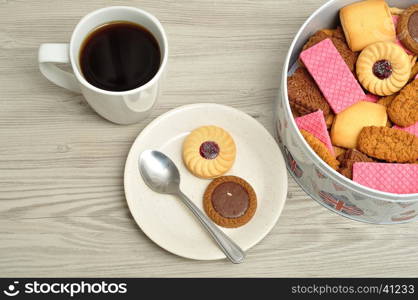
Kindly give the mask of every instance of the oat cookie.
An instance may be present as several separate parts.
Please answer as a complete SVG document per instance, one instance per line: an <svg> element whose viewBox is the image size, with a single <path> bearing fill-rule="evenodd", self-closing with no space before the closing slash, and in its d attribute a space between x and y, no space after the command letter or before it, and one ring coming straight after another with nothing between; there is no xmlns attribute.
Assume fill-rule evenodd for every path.
<svg viewBox="0 0 418 300"><path fill-rule="evenodd" d="M389 107L389 106L392 101L398 94L393 94L393 95L382 97L375 103L380 104L386 107L386 108Z"/></svg>
<svg viewBox="0 0 418 300"><path fill-rule="evenodd" d="M256 194L250 184L240 177L234 176L222 176L212 181L208 186L204 194L203 201L203 206L206 213L215 223L223 227L232 228L239 227L249 222L256 212L257 204L257 199Z"/></svg>
<svg viewBox="0 0 418 300"><path fill-rule="evenodd" d="M389 162L400 162L398 163L414 162L418 160L418 137L408 132L393 128L370 126L362 129L358 139L358 149L369 156Z"/></svg>
<svg viewBox="0 0 418 300"><path fill-rule="evenodd" d="M202 126L192 131L186 138L183 144L183 160L186 166L191 173L198 177L205 178L213 178L224 174L231 168L235 160L236 154L236 148L235 143L230 134L220 127L214 126Z"/></svg>
<svg viewBox="0 0 418 300"><path fill-rule="evenodd" d="M303 136L307 142L318 156L334 169L337 170L339 163L336 159L334 155L332 155L324 143L323 143L312 134L311 133L307 131L302 129L300 131Z"/></svg>
<svg viewBox="0 0 418 300"><path fill-rule="evenodd" d="M412 125L418 121L418 80L414 80L404 88L401 91L397 97L392 100L387 110L390 120L397 125L402 127L406 127Z"/></svg>

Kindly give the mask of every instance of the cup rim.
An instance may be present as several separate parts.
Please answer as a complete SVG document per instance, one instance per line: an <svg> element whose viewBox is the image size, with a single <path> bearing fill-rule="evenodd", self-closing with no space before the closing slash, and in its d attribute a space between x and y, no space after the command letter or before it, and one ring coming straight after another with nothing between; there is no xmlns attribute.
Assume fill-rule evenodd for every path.
<svg viewBox="0 0 418 300"><path fill-rule="evenodd" d="M69 53L71 65L74 73L78 81L85 87L97 93L112 96L122 96L135 94L144 90L155 84L160 78L166 66L168 58L168 45L166 33L160 21L153 15L139 8L127 6L110 6L98 9L91 12L82 17L75 27L72 33L69 46ZM164 50L162 54L163 58L156 74L146 83L134 89L123 91L110 91L98 88L93 85L86 80L79 69L73 49L74 41L76 33L85 22L92 17L105 11L119 9L131 10L143 15L154 23L161 35ZM139 24L143 27L145 25Z"/></svg>
<svg viewBox="0 0 418 300"><path fill-rule="evenodd" d="M296 133L296 137L299 143L303 145L303 150L308 156L311 162L322 171L324 171L331 179L357 193L367 196L380 197L385 199L377 199L377 200L393 202L414 202L418 200L418 193L400 194L385 192L362 185L347 178L332 168L324 162L322 160L312 149L305 140L298 129L298 128L291 112L288 95L287 85L287 81L290 59L295 47L296 43L299 39L302 33L310 22L317 17L318 14L338 0L330 0L314 11L305 21L299 29L292 41L286 56L282 72L282 92L284 96L280 101L284 102L283 105L285 111L290 120L291 129Z"/></svg>

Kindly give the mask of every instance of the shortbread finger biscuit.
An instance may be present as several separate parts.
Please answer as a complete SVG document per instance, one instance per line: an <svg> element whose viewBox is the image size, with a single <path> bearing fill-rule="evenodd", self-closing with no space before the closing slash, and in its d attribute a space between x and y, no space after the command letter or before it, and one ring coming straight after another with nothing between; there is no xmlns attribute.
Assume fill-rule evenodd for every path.
<svg viewBox="0 0 418 300"><path fill-rule="evenodd" d="M397 97L393 99L388 108L387 112L391 121L397 125L402 127L406 127L412 125L418 121L418 80L415 80L403 88Z"/></svg>
<svg viewBox="0 0 418 300"><path fill-rule="evenodd" d="M333 156L327 147L327 146L314 136L314 135L307 131L302 129L300 131L303 136L307 142L318 156L322 159L324 160L324 162L331 166L333 169L337 170L339 163L336 159L334 155Z"/></svg>
<svg viewBox="0 0 418 300"><path fill-rule="evenodd" d="M230 134L220 127L214 126L203 126L192 131L186 138L183 144L183 160L186 166L191 173L198 177L205 178L213 178L224 174L231 168L235 160L236 154L236 148L235 143Z"/></svg>
<svg viewBox="0 0 418 300"><path fill-rule="evenodd" d="M362 129L358 139L358 149L369 156L389 162L397 162L401 163L410 162L415 162L418 158L418 137L417 137L410 133L393 128L370 126Z"/></svg>

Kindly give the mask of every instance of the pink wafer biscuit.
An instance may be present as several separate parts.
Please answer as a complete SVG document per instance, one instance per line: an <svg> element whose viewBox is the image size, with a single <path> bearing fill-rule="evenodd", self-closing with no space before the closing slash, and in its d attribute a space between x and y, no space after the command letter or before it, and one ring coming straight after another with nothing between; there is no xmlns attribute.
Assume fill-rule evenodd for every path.
<svg viewBox="0 0 418 300"><path fill-rule="evenodd" d="M405 48L397 36L396 39L395 43L402 47L408 55L412 55L414 53L410 51L406 48ZM393 15L392 17L394 25L395 25L395 31L396 29L399 18L399 16L397 15Z"/></svg>
<svg viewBox="0 0 418 300"><path fill-rule="evenodd" d="M358 162L353 164L353 181L368 187L381 191L400 194L418 193L418 164L406 164L384 163Z"/></svg>
<svg viewBox="0 0 418 300"><path fill-rule="evenodd" d="M365 98L365 93L335 47L330 39L326 39L309 48L301 53L300 58L314 79L326 99L335 113L339 113L348 107Z"/></svg>
<svg viewBox="0 0 418 300"><path fill-rule="evenodd" d="M318 110L318 111L296 118L295 117L295 121L299 129L303 129L309 132L325 144L332 154L335 155L334 151L327 128L324 116L322 110Z"/></svg>
<svg viewBox="0 0 418 300"><path fill-rule="evenodd" d="M375 103L379 100L379 96L372 94L366 94L364 98L363 100L362 98L362 101L366 101Z"/></svg>
<svg viewBox="0 0 418 300"><path fill-rule="evenodd" d="M392 127L400 130L406 131L412 134L413 134L418 137L418 122L416 122L416 123L408 127L400 127L396 125Z"/></svg>

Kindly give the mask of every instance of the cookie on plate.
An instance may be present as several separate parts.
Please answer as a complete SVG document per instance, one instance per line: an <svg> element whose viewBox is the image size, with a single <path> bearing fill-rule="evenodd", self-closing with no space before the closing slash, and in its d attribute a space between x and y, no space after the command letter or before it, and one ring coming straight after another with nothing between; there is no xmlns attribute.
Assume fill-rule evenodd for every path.
<svg viewBox="0 0 418 300"><path fill-rule="evenodd" d="M204 194L203 201L203 206L206 213L215 223L223 227L232 228L239 227L249 222L256 212L257 204L257 199L255 191L248 182L241 178L236 176L222 176L212 181L207 188Z"/></svg>
<svg viewBox="0 0 418 300"><path fill-rule="evenodd" d="M235 143L230 134L220 127L214 126L202 126L192 131L186 138L183 144L183 160L186 166L191 173L198 177L205 178L212 178L220 176L227 172L231 168L234 163L236 155L236 148Z"/></svg>

